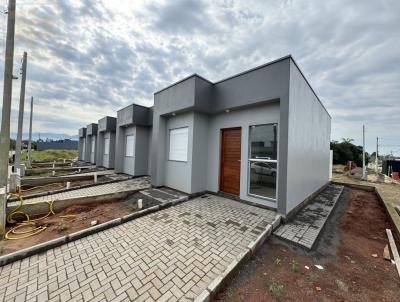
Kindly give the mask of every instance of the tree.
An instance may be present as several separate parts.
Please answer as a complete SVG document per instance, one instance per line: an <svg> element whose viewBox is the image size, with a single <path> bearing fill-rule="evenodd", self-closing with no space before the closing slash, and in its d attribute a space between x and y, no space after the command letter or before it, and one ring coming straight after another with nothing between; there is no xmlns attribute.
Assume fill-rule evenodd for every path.
<svg viewBox="0 0 400 302"><path fill-rule="evenodd" d="M334 141L331 142L331 150L333 150L333 164L347 164L348 161L354 161L358 166L362 166L362 150L363 150L362 146L357 146L352 143L355 140L348 138L342 138L342 142ZM366 153L366 164L368 163L369 157L368 153Z"/></svg>

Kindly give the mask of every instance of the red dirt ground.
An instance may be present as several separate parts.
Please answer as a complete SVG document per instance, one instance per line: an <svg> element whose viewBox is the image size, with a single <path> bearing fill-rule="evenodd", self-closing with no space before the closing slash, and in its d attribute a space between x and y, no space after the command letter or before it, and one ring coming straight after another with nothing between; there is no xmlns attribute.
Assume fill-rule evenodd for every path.
<svg viewBox="0 0 400 302"><path fill-rule="evenodd" d="M15 240L0 240L0 255L6 254L59 237L90 227L91 221L96 220L101 223L120 217L133 212L136 210L136 206L113 200L112 201L104 202L99 204L75 205L63 210L63 211L40 221L40 225L47 225L47 229L40 233L23 239ZM67 226L67 230L61 231L60 222L62 221ZM70 214L77 216L73 218L59 218L61 216Z"/></svg>
<svg viewBox="0 0 400 302"><path fill-rule="evenodd" d="M338 201L342 203L336 210L329 223L332 227L326 227L321 235L324 238L317 243L316 252L306 252L298 248L292 248L276 238L272 238L267 241L251 261L243 267L221 291L215 300L220 301L244 301L248 302L257 301L388 301L400 301L400 280L395 267L392 263L383 259L382 254L384 247L388 242L385 229L393 227L385 211L374 193L357 190L348 190L349 193ZM281 294L273 298L269 289L273 280L283 287ZM298 264L298 272L293 272L293 261ZM323 264L324 270L317 269L314 264ZM280 264L276 264L276 259L280 259ZM308 271L304 266L310 266ZM378 254L376 258L371 254Z"/></svg>

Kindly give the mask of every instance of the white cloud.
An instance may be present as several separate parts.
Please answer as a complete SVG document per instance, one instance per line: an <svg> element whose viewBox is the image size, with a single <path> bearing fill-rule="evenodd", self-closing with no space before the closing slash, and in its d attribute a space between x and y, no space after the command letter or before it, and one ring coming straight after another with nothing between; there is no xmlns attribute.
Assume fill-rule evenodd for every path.
<svg viewBox="0 0 400 302"><path fill-rule="evenodd" d="M291 53L333 117L332 138L352 137L360 144L362 123L367 124L368 150L373 151L376 136L385 137L400 144L399 123L400 68L398 62L400 58L400 17L400 2L395 0L377 1L373 0L363 1L299 1L295 0L281 1L239 1L229 0L207 1L198 0L156 1L107 0L91 1L40 1L26 0L17 2L17 29L15 53L16 73L23 50L28 50L28 67L27 100L31 94L37 98L35 131L77 133L77 129L106 115L115 115L115 111L134 101L151 106L154 92L183 77L196 72L213 81L218 80ZM14 81L13 109L18 107L20 81ZM16 129L16 114L14 110L12 129ZM388 147L383 150L388 152L396 147ZM4 38L2 44L2 57L4 57ZM62 121L62 127L57 127L57 121Z"/></svg>

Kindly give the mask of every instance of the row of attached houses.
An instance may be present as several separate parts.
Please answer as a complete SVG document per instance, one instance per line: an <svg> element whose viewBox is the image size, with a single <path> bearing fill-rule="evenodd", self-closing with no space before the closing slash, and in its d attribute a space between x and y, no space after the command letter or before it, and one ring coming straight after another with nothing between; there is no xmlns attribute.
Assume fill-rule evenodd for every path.
<svg viewBox="0 0 400 302"><path fill-rule="evenodd" d="M277 60L214 83L196 74L183 79L159 91L154 94L154 106L150 108L134 104L117 111L117 118L106 117L79 130L79 159L107 168L114 168L116 172L134 175L150 175L152 183L155 187L165 186L190 194L205 192L222 192L235 196L241 200L276 209L281 214L288 214L329 182L330 138L331 117L290 55Z"/></svg>

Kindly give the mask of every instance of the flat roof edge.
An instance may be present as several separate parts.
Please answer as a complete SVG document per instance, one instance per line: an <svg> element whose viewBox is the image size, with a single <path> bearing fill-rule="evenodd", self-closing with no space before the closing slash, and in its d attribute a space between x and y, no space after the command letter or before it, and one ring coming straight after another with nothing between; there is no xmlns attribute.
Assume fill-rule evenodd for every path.
<svg viewBox="0 0 400 302"><path fill-rule="evenodd" d="M148 107L148 106L143 105L135 103L131 103L133 104L130 104L116 111L117 112L121 111L129 107L133 106L137 106L149 109L151 109L153 106Z"/></svg>
<svg viewBox="0 0 400 302"><path fill-rule="evenodd" d="M328 111L325 106L320 99L311 85L305 76L295 60L291 55L290 58L294 64L295 66L298 70L309 87L321 105L331 119L332 119L332 117Z"/></svg>
<svg viewBox="0 0 400 302"><path fill-rule="evenodd" d="M215 84L214 83L207 79L195 73L194 73L178 81L171 84L166 87L161 89L161 90L156 91L154 94L155 95L170 88L183 82L191 78L197 77L211 84Z"/></svg>
<svg viewBox="0 0 400 302"><path fill-rule="evenodd" d="M263 64L250 69L228 77L218 81L213 84L218 84L220 83L240 76L257 70L276 63L292 58L291 54L285 56L269 62Z"/></svg>

